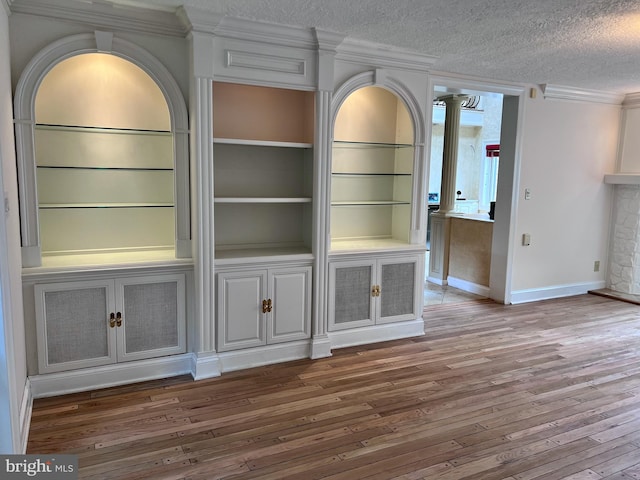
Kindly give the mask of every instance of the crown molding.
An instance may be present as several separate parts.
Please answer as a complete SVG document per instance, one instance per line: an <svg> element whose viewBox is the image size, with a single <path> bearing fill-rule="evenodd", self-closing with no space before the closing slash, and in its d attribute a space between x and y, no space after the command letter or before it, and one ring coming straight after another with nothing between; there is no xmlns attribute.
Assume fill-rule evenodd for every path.
<svg viewBox="0 0 640 480"><path fill-rule="evenodd" d="M187 31L194 31L202 33L207 33L214 34L219 24L223 18L223 15L215 14L206 10L184 5L177 9L176 14L183 27Z"/></svg>
<svg viewBox="0 0 640 480"><path fill-rule="evenodd" d="M347 38L338 46L336 59L356 63L369 63L377 67L406 69L423 72L428 72L433 64L438 60L438 57L376 43L349 38Z"/></svg>
<svg viewBox="0 0 640 480"><path fill-rule="evenodd" d="M634 93L630 93L625 95L624 100L622 104L624 108L640 108L640 92L636 92Z"/></svg>
<svg viewBox="0 0 640 480"><path fill-rule="evenodd" d="M336 53L338 47L345 39L347 35L319 29L317 28L313 28L313 32L319 50L322 51Z"/></svg>
<svg viewBox="0 0 640 480"><path fill-rule="evenodd" d="M9 6L12 13L20 13L85 24L111 31L124 31L163 35L184 37L187 31L174 12L166 10L143 8L131 5L115 4L100 0L89 2L70 0L13 0ZM0 0L4 2L8 0Z"/></svg>
<svg viewBox="0 0 640 480"><path fill-rule="evenodd" d="M546 100L547 99L554 99L587 102L600 103L614 105L621 105L625 97L624 94L613 93L594 90L582 89L572 87L546 84L540 86Z"/></svg>
<svg viewBox="0 0 640 480"><path fill-rule="evenodd" d="M317 45L313 30L309 28L298 27L225 16L211 13L198 8L184 6L179 8L177 13L184 26L191 30L211 34L228 39L233 39L245 41L251 41L284 47L315 49Z"/></svg>

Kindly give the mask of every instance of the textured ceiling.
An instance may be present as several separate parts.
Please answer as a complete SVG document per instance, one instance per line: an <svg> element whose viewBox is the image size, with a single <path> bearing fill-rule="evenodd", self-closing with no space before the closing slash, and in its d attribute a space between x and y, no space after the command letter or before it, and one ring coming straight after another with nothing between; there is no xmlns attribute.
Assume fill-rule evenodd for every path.
<svg viewBox="0 0 640 480"><path fill-rule="evenodd" d="M439 57L433 68L439 71L464 74L504 81L539 84L550 84L619 93L640 92L640 0L143 0L134 2L173 8L184 4L220 14L283 24L318 28L344 34L354 38L400 47ZM135 3L128 0L119 0L124 3Z"/></svg>

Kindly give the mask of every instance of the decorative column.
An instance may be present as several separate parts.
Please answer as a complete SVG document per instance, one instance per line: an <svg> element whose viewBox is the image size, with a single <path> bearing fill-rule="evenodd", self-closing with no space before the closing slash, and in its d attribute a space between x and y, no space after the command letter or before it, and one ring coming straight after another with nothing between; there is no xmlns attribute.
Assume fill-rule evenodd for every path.
<svg viewBox="0 0 640 480"><path fill-rule="evenodd" d="M448 95L440 98L445 104L444 140L441 185L439 213L449 213L454 212L455 208L456 188L456 177L460 123L461 105L468 97L460 95Z"/></svg>
<svg viewBox="0 0 640 480"><path fill-rule="evenodd" d="M330 244L328 214L331 171L332 137L332 94L334 87L334 71L336 51L339 44L344 40L344 36L320 30L313 29L318 48L317 68L318 68L316 103L314 150L313 236L314 269L312 320L312 338L310 348L310 358L314 359L331 356L331 344L328 334L328 295L327 288L328 266L328 253Z"/></svg>
<svg viewBox="0 0 640 480"><path fill-rule="evenodd" d="M192 376L197 380L217 376L221 373L220 361L215 348L216 343L214 322L215 314L215 286L213 266L214 239L213 224L213 162L213 114L212 110L213 94L213 65L214 37L211 33L192 30L189 35L191 54L191 74L190 103L191 125L191 178L192 210L194 275L194 295L195 303L192 351L193 355Z"/></svg>
<svg viewBox="0 0 640 480"><path fill-rule="evenodd" d="M428 280L437 284L446 285L447 281L449 261L450 227L450 217L455 210L456 186L456 178L461 105L468 97L463 95L452 94L438 98L445 102L444 146L443 151L442 174L439 210L431 214L430 260Z"/></svg>

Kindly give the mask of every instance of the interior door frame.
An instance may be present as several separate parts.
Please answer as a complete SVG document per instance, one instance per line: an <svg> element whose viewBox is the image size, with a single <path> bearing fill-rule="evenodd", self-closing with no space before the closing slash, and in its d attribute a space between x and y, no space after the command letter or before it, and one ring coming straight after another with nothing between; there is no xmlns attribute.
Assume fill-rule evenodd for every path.
<svg viewBox="0 0 640 480"><path fill-rule="evenodd" d="M489 80L443 74L434 74L429 77L428 94L431 104L438 89L438 94L447 93L478 95L489 93L503 94L503 107L500 140L500 162L498 172L498 181L495 216L493 229L489 297L499 303L510 304L512 295L512 274L514 251L516 244L516 220L521 164L522 137L526 87L519 85L495 82ZM425 151L430 151L431 131L426 138L429 143ZM427 165L427 175L431 174ZM427 127L431 130L431 121ZM427 199L423 199L426 205Z"/></svg>

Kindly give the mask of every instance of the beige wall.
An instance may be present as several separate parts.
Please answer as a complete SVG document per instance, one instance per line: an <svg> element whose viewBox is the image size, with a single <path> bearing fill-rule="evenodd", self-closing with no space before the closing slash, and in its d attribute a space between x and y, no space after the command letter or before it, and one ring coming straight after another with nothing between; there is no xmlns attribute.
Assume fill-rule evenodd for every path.
<svg viewBox="0 0 640 480"><path fill-rule="evenodd" d="M594 272L594 261L600 260L603 267L608 255L608 246L613 186L603 184L604 174L614 171L620 122L620 107L616 105L548 99L538 94L537 99L527 99L524 112L519 189L517 196L512 291L521 292L605 281L605 269ZM531 246L522 246L521 238L523 233L531 234ZM525 188L531 189L531 200L524 200Z"/></svg>
<svg viewBox="0 0 640 480"><path fill-rule="evenodd" d="M489 287L493 225L492 221L477 220L465 218L452 217L451 224L449 276L481 286Z"/></svg>

